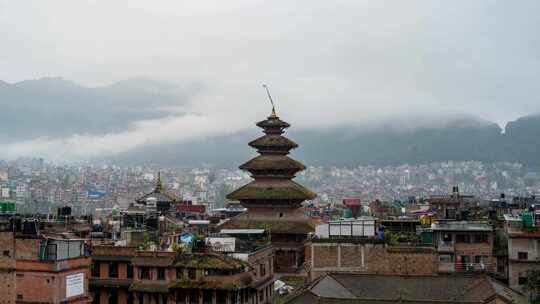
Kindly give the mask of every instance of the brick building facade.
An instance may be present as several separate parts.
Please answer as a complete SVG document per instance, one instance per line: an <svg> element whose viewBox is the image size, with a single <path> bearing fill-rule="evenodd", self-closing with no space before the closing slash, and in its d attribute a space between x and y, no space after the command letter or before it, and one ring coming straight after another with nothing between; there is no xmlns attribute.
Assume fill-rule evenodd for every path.
<svg viewBox="0 0 540 304"><path fill-rule="evenodd" d="M91 288L94 298L94 303L105 304L159 304L198 303L218 304L241 303L270 303L273 298L274 269L273 260L273 250L271 246L262 247L245 254L238 254L231 257L217 252L202 252L184 253L168 251L137 251L134 247L93 246L93 258Z"/></svg>
<svg viewBox="0 0 540 304"><path fill-rule="evenodd" d="M1 304L28 303L90 303L92 299L88 292L88 283L90 275L90 258L85 255L83 240L55 239L40 235L24 235L17 232L5 231L0 233L0 247L2 251L0 259L0 281L2 288ZM65 255L65 250L70 248L72 249L71 254Z"/></svg>
<svg viewBox="0 0 540 304"><path fill-rule="evenodd" d="M314 280L322 275L332 272L379 273L382 274L433 274L437 273L437 253L433 248L429 247L392 246L373 240L369 240L353 242L349 240L342 241L336 240L313 240L307 247L306 253L307 259L307 268L309 269L310 279Z"/></svg>

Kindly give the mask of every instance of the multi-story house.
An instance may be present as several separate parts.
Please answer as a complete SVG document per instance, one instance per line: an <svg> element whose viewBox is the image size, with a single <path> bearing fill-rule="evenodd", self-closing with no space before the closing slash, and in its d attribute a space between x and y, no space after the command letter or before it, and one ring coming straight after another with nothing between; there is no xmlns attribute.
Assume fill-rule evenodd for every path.
<svg viewBox="0 0 540 304"><path fill-rule="evenodd" d="M492 226L483 222L441 222L432 224L431 230L433 231L433 243L438 253L439 272L443 273L466 272L493 272L497 270L493 256L494 231Z"/></svg>
<svg viewBox="0 0 540 304"><path fill-rule="evenodd" d="M133 294L129 289L133 281L133 265L131 260L135 255L135 247L105 246L92 246L92 262L91 271L90 290L94 299L94 303L103 303L134 304L134 299Z"/></svg>
<svg viewBox="0 0 540 304"><path fill-rule="evenodd" d="M527 271L532 270L540 270L540 232L536 226L531 225L528 227L521 216L517 216L505 215L505 230L508 240L508 272L509 286L520 289L527 279Z"/></svg>
<svg viewBox="0 0 540 304"><path fill-rule="evenodd" d="M270 245L256 246L249 244L240 244L237 240L236 249L233 253L216 252L205 246L183 251L151 251L137 250L133 247L109 246L94 246L92 254L93 260L91 286L95 304L126 304L205 303L211 304L254 303L271 303L273 298L274 267L273 262L273 249Z"/></svg>
<svg viewBox="0 0 540 304"><path fill-rule="evenodd" d="M88 283L90 272L90 259L85 248L84 240L80 239L54 237L39 232L38 225L34 222L0 221L0 247L1 251L0 262L0 303L4 304L47 303L79 304L90 303L92 299L88 292Z"/></svg>

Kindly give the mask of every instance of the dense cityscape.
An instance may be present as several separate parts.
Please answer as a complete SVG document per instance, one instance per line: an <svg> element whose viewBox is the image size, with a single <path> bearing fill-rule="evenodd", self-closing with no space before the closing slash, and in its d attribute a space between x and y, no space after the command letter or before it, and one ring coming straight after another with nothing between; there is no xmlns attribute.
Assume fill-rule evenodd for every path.
<svg viewBox="0 0 540 304"><path fill-rule="evenodd" d="M425 1L413 0L266 1L262 0L156 1L0 0L0 304L540 304L540 0Z"/></svg>
<svg viewBox="0 0 540 304"><path fill-rule="evenodd" d="M159 171L163 183L170 193L183 200L208 205L210 209L224 207L227 201L224 195L250 180L249 174L240 170L208 168L166 168L154 166L120 167L113 165L55 165L40 159L20 159L12 162L0 162L0 179L1 199L16 201L19 210L31 213L46 213L60 206L73 206L75 211L82 214L93 213L98 208L126 207L137 198L151 190ZM463 192L486 200L497 198L502 192L509 196L530 196L540 193L540 173L529 170L519 163L485 163L474 161L461 162L449 161L422 165L408 165L383 167L361 166L354 168L322 167L307 167L305 171L298 175L297 180L312 188L319 195L311 202L317 204L339 204L346 197L357 197L365 201L381 200L391 202L396 200L404 202L425 199L432 195L446 194L456 184Z"/></svg>
<svg viewBox="0 0 540 304"><path fill-rule="evenodd" d="M537 246L540 242L540 202L536 196L540 188L539 175L517 163L446 162L415 166L338 168L307 167L287 155L300 145L282 135L290 125L280 119L273 108L271 115L256 124L265 134L248 143L260 154L233 170L206 168L176 169L147 166L124 168L111 165L54 165L39 159L22 159L1 163L0 241L4 255L0 258L1 282L6 285L1 303L42 303L162 304L167 303L286 303L369 302L375 299L391 302L449 303L456 300L468 303L524 303L535 300L540 267ZM54 294L45 287L53 284Z"/></svg>

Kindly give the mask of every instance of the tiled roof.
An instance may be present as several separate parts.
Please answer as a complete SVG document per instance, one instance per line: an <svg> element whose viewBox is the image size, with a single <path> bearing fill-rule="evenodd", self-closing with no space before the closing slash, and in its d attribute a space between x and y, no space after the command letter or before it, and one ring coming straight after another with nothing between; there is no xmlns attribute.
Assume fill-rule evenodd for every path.
<svg viewBox="0 0 540 304"><path fill-rule="evenodd" d="M298 144L284 136L275 134L267 134L256 139L248 143L248 145L255 148L274 147L286 147L292 149L298 147Z"/></svg>
<svg viewBox="0 0 540 304"><path fill-rule="evenodd" d="M512 299L519 303L522 299L522 295L507 288L485 275L475 276L408 276L365 274L330 274L317 281L300 295L292 299L289 303L309 303L302 300L307 299L314 303L394 303L398 302L411 303L484 303L488 300L497 297L505 300ZM314 296L317 300L313 301Z"/></svg>
<svg viewBox="0 0 540 304"><path fill-rule="evenodd" d="M305 169L305 166L301 163L284 155L260 155L242 164L239 168L243 170L267 170L272 169L276 170L289 169L300 171Z"/></svg>
<svg viewBox="0 0 540 304"><path fill-rule="evenodd" d="M297 200L295 199L307 200L314 199L317 195L303 186L293 181L285 180L286 181L271 182L254 181L238 189L227 195L227 198L233 200L255 200L262 199L266 200L269 199L281 199L285 200L290 199Z"/></svg>
<svg viewBox="0 0 540 304"><path fill-rule="evenodd" d="M286 128L290 127L290 124L281 120L277 117L268 117L267 119L259 122L256 125L260 127L265 129L268 128Z"/></svg>

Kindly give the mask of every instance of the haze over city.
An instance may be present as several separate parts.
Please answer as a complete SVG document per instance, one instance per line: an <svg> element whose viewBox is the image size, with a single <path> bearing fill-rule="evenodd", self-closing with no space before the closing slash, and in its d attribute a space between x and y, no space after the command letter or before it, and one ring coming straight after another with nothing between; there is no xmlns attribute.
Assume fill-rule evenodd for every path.
<svg viewBox="0 0 540 304"><path fill-rule="evenodd" d="M538 79L540 49L538 12L540 5L537 1L521 1L509 7L504 1L466 1L458 2L412 1L402 2L380 1L273 2L255 1L165 1L151 5L144 1L23 1L0 1L0 80L0 92L5 146L0 154L0 158L11 159L21 156L38 156L57 161L74 161L119 155L135 148L238 134L250 130L253 122L271 111L261 84L268 83L276 101L278 114L292 123L297 130L318 130L353 125L364 131L389 126L397 130L445 126L455 120L465 118L482 124L497 123L502 129L508 121L540 112ZM20 98L20 89L26 94L34 89L38 98Z"/></svg>
<svg viewBox="0 0 540 304"><path fill-rule="evenodd" d="M263 1L259 0L159 1L125 0L0 0L0 304L247 304L398 303L540 304L540 1L464 0L391 0Z"/></svg>

